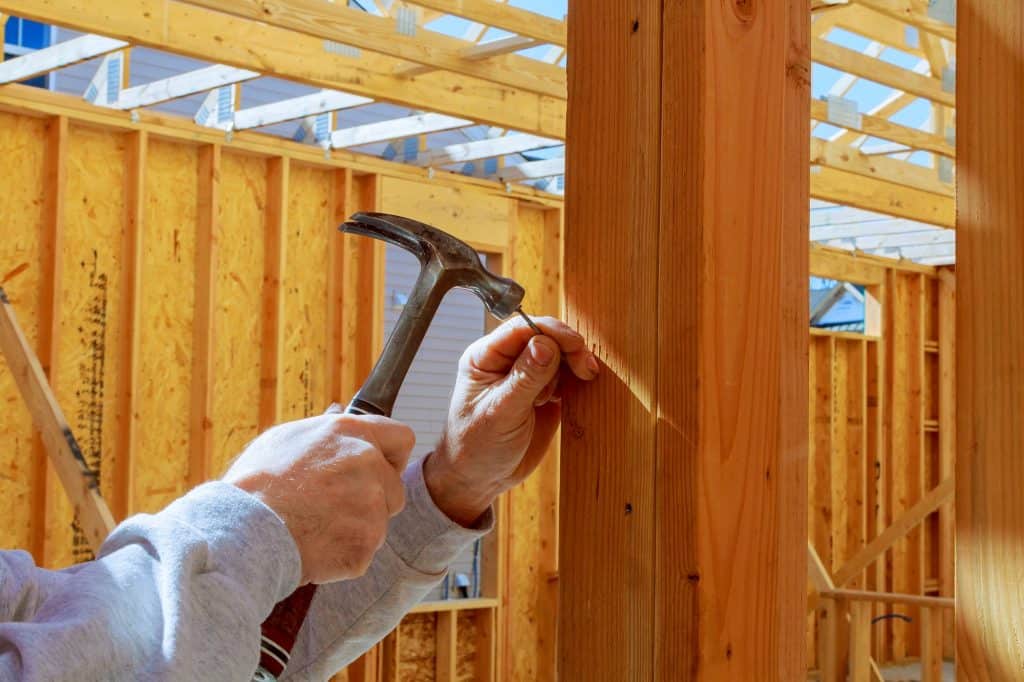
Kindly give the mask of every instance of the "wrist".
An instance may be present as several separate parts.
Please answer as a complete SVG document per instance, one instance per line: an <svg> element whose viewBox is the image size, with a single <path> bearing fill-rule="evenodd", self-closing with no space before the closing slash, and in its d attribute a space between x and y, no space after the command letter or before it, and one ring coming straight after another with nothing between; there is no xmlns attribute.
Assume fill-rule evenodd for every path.
<svg viewBox="0 0 1024 682"><path fill-rule="evenodd" d="M443 446L428 455L423 464L423 475L425 484L436 506L452 521L470 529L488 509L501 491L497 485L476 482L465 476L444 451Z"/></svg>

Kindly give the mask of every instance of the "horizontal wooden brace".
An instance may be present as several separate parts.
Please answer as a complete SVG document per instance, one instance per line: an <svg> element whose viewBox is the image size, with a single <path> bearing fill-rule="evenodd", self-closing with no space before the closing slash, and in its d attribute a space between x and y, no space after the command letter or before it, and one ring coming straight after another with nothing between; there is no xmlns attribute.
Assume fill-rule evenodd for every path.
<svg viewBox="0 0 1024 682"><path fill-rule="evenodd" d="M955 227L955 199L880 180L861 176L834 168L816 167L810 174L811 196L822 200L950 228Z"/></svg>
<svg viewBox="0 0 1024 682"><path fill-rule="evenodd" d="M923 595L843 589L820 592L821 598L842 599L852 601L861 601L925 606L951 609L955 607L955 598L936 597Z"/></svg>
<svg viewBox="0 0 1024 682"><path fill-rule="evenodd" d="M122 41L95 35L85 35L13 58L0 63L0 84L20 81L125 48L129 45Z"/></svg>
<svg viewBox="0 0 1024 682"><path fill-rule="evenodd" d="M0 0L0 11L77 30L108 35L140 45L285 78L329 89L335 89L415 108L460 116L478 122L563 139L565 134L566 100L514 89L475 78L449 72L433 72L409 79L397 76L392 72L402 61L384 56L349 57L335 52L322 39L201 8L162 0L142 0L117 6L115 11L105 4L83 0Z"/></svg>

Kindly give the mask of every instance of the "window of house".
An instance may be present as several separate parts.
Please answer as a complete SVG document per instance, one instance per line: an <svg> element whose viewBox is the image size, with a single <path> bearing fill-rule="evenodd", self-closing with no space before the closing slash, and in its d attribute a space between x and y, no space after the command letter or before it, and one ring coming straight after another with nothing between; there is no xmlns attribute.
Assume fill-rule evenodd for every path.
<svg viewBox="0 0 1024 682"><path fill-rule="evenodd" d="M15 17L9 17L4 27L4 61L9 60L39 49L49 47L53 41L53 30L51 26L26 19ZM50 89L52 81L52 74L47 74L23 81L24 84L45 89Z"/></svg>

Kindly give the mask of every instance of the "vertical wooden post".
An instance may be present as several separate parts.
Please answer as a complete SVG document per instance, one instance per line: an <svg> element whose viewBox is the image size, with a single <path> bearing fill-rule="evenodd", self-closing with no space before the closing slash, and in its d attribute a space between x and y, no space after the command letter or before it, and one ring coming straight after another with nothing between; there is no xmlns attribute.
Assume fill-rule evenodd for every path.
<svg viewBox="0 0 1024 682"><path fill-rule="evenodd" d="M193 324L190 431L189 436L189 459L187 485L193 487L205 481L210 472L213 446L212 439L214 316L220 183L221 149L219 145L206 145L199 149L197 188L197 228L195 244L195 308Z"/></svg>
<svg viewBox="0 0 1024 682"><path fill-rule="evenodd" d="M265 217L263 299L262 314L263 326L261 352L260 397L258 423L259 430L264 430L276 422L280 403L280 391L278 381L282 340L282 312L281 279L283 273L285 254L284 232L287 228L289 173L290 167L288 158L280 157L269 160L267 171L267 201Z"/></svg>
<svg viewBox="0 0 1024 682"><path fill-rule="evenodd" d="M457 682L457 628L458 612L454 610L445 610L437 613L436 617L435 636L436 649L435 662L435 674L434 679L438 682Z"/></svg>
<svg viewBox="0 0 1024 682"><path fill-rule="evenodd" d="M849 682L871 682L871 627L872 603L868 602L855 601L850 604L850 613L851 617L850 626L849 662Z"/></svg>
<svg viewBox="0 0 1024 682"><path fill-rule="evenodd" d="M787 0L670 3L602 1L575 15L569 25L570 52L569 167L565 253L565 292L568 317L592 342L606 367L595 384L567 391L561 460L559 674L565 680L795 680L806 675L804 629L806 512L807 368L807 185L787 178L804 177L808 161L807 3Z"/></svg>
<svg viewBox="0 0 1024 682"><path fill-rule="evenodd" d="M139 353L138 309L141 298L141 264L146 156L148 144L148 133L140 131L129 134L126 156L124 236L122 240L121 261L121 295L119 328L121 333L118 380L116 403L117 442L112 485L114 495L111 501L112 511L118 521L124 519L133 508L131 479L132 475L131 461L135 450L137 418L136 414Z"/></svg>
<svg viewBox="0 0 1024 682"><path fill-rule="evenodd" d="M943 609L936 607L928 607L922 606L921 611L920 642L922 675L921 682L942 682L943 678L942 670L943 664Z"/></svg>
<svg viewBox="0 0 1024 682"><path fill-rule="evenodd" d="M38 316L38 354L43 370L52 386L56 384L54 373L58 329L57 300L61 290L62 257L64 230L64 208L66 189L69 126L67 118L60 116L50 120L47 132L47 148L45 184L47 188L44 212L44 234L40 243L41 275L40 308ZM33 452L33 479L32 517L37 524L32 533L31 551L39 564L48 565L45 551L47 526L46 518L49 472L48 459L41 439L35 433Z"/></svg>
<svg viewBox="0 0 1024 682"><path fill-rule="evenodd" d="M1024 246L1024 195L1020 184L1024 171L1024 90L1018 85L1024 81L1024 3L961 0L958 5L957 257L956 358L957 394L956 548L957 678L977 682L1019 679L1024 666L1024 609L1021 602L1020 579L1024 558L1019 545L1024 535L1024 428L1020 428L1024 405L1024 317L1020 301L1024 299L1024 272L1020 267Z"/></svg>
<svg viewBox="0 0 1024 682"><path fill-rule="evenodd" d="M381 645L381 678L382 682L398 682L399 678L399 665L400 659L399 655L400 645L400 624L385 637Z"/></svg>
<svg viewBox="0 0 1024 682"><path fill-rule="evenodd" d="M956 342L955 337L956 283L952 268L943 268L939 274L938 302L939 384L938 406L939 434L939 476L941 481L954 477L956 457L956 396L955 373ZM939 596L951 597L955 596L955 523L954 504L952 500L940 507L938 514L940 532L939 555ZM944 624L944 654L952 659L955 648L954 611L945 609L942 613Z"/></svg>

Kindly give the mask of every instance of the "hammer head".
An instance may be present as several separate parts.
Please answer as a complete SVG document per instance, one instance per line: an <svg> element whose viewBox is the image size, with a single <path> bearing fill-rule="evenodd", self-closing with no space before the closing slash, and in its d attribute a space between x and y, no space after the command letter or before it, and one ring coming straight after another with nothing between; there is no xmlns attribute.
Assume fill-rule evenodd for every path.
<svg viewBox="0 0 1024 682"><path fill-rule="evenodd" d="M492 274L482 264L476 251L464 242L433 226L401 216L381 213L363 212L355 214L339 228L342 232L372 237L400 246L416 255L424 271L432 271L439 285L446 290L457 287L468 289L477 294L491 314L500 319L511 316L520 305L525 294L524 289L513 280Z"/></svg>

